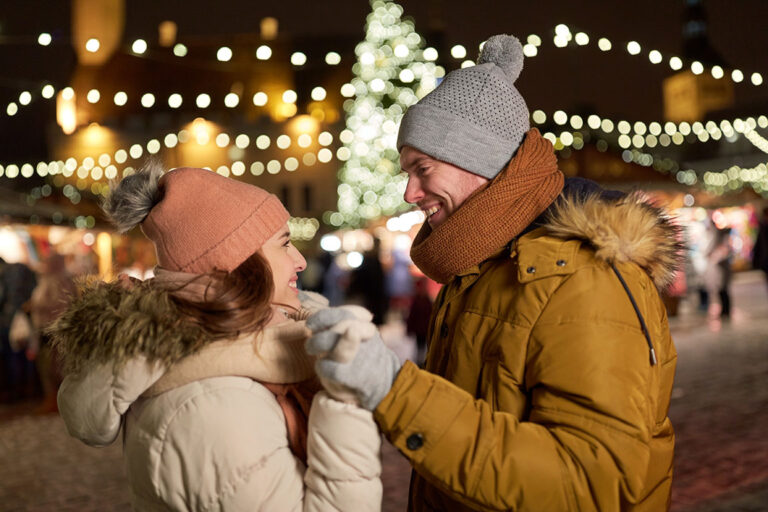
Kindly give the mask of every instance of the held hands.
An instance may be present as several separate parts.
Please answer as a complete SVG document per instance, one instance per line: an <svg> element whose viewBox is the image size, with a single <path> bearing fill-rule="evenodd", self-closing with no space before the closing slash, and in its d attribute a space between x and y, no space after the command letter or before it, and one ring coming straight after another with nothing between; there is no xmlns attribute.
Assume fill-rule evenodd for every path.
<svg viewBox="0 0 768 512"><path fill-rule="evenodd" d="M353 397L365 409L373 411L389 391L401 365L396 355L385 346L378 331L371 322L372 316L367 310L358 306L342 306L320 310L308 318L306 326L312 331L312 335L306 342L307 353L319 356L315 366L318 375L329 393L339 400L346 401Z"/></svg>

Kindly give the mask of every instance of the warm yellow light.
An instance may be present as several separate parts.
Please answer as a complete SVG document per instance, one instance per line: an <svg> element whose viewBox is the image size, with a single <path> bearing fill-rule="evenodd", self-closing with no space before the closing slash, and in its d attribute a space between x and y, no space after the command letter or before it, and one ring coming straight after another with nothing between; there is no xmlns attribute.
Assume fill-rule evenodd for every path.
<svg viewBox="0 0 768 512"><path fill-rule="evenodd" d="M98 39L94 38L91 38L86 41L86 45L85 46L87 51L93 53L97 52L98 51L100 47L100 43Z"/></svg>
<svg viewBox="0 0 768 512"><path fill-rule="evenodd" d="M256 51L256 55L257 59L262 60L267 60L271 57L272 53L272 51L270 47L266 45L262 45L258 47Z"/></svg>
<svg viewBox="0 0 768 512"><path fill-rule="evenodd" d="M283 102L288 103L295 103L297 100L297 95L295 91L291 90L287 90L283 92L282 98Z"/></svg>
<svg viewBox="0 0 768 512"><path fill-rule="evenodd" d="M218 49L217 54L217 59L222 62L227 62L231 60L233 54L232 50L228 47L222 47Z"/></svg>
<svg viewBox="0 0 768 512"><path fill-rule="evenodd" d="M182 105L183 101L183 99L181 95L177 93L174 93L169 96L168 103L171 108L178 108Z"/></svg>
<svg viewBox="0 0 768 512"><path fill-rule="evenodd" d="M327 94L325 89L322 87L318 86L318 87L313 88L311 92L311 98L316 101L321 101L325 99Z"/></svg>
<svg viewBox="0 0 768 512"><path fill-rule="evenodd" d="M266 17L261 20L260 25L260 31L261 39L266 40L273 40L277 38L278 32L279 24L277 19L273 17Z"/></svg>
<svg viewBox="0 0 768 512"><path fill-rule="evenodd" d="M238 105L240 100L239 96L235 93L228 93L225 97L224 102L225 106L229 108L233 108L237 106Z"/></svg>
<svg viewBox="0 0 768 512"><path fill-rule="evenodd" d="M98 260L99 273L102 279L109 281L112 277L112 239L110 234L106 232L100 232L96 238L96 252Z"/></svg>
<svg viewBox="0 0 768 512"><path fill-rule="evenodd" d="M268 97L266 93L260 91L256 93L255 93L253 97L253 102L255 106L265 106L268 100Z"/></svg>
<svg viewBox="0 0 768 512"><path fill-rule="evenodd" d="M63 132L68 135L73 133L76 129L77 121L75 95L74 91L70 88L66 88L58 93L57 98L57 122L62 129Z"/></svg>
<svg viewBox="0 0 768 512"><path fill-rule="evenodd" d="M160 23L158 27L158 37L160 46L165 47L169 47L175 43L177 34L177 25L174 21L167 20Z"/></svg>
<svg viewBox="0 0 768 512"><path fill-rule="evenodd" d="M205 93L202 93L196 97L196 104L198 108L206 108L210 105L211 101L211 99L209 95Z"/></svg>
<svg viewBox="0 0 768 512"><path fill-rule="evenodd" d="M319 127L317 120L311 116L307 115L301 115L292 120L289 126L289 130L293 133L298 134L311 134L316 133Z"/></svg>
<svg viewBox="0 0 768 512"><path fill-rule="evenodd" d="M133 42L132 47L131 47L133 52L140 55L145 53L148 47L147 42L142 39L138 39Z"/></svg>
<svg viewBox="0 0 768 512"><path fill-rule="evenodd" d="M632 55L636 55L640 53L641 52L641 48L640 44L635 41L630 41L627 45L627 51Z"/></svg>
<svg viewBox="0 0 768 512"><path fill-rule="evenodd" d="M466 49L464 46L460 45L456 45L451 48L451 56L457 59L464 59L466 56Z"/></svg>
<svg viewBox="0 0 768 512"><path fill-rule="evenodd" d="M38 43L43 46L48 46L52 42L52 38L50 34L46 33L41 33L38 38Z"/></svg>
<svg viewBox="0 0 768 512"><path fill-rule="evenodd" d="M90 146L101 146L108 140L110 131L108 129L101 126L97 123L91 123L85 130L83 134L84 140L85 143ZM89 163L88 167L92 167L96 162L91 158L89 157L84 160L84 166L87 160Z"/></svg>

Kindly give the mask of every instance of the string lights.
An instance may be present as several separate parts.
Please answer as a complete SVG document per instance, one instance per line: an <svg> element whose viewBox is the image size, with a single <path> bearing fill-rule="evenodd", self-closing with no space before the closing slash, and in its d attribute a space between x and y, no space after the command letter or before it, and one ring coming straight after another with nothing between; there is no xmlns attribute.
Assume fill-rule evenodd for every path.
<svg viewBox="0 0 768 512"><path fill-rule="evenodd" d="M407 208L401 197L406 183L399 169L395 144L398 124L404 110L433 89L446 70L435 64L440 55L435 48L425 48L411 21L401 21L402 7L388 0L376 0L366 23L366 39L355 48L357 60L353 67L354 78L338 91L346 99L347 127L337 136L342 144L334 154L328 147L334 139L328 131L319 136L326 141L317 152L309 151L300 157L304 166L330 162L334 157L341 163L338 212L328 212L323 220L333 226L356 225L381 215L393 215ZM557 110L549 116L537 109L532 114L533 123L542 127L550 118L562 131L543 134L559 149L568 147L578 150L584 147L584 129L611 135L622 150L622 159L674 174L678 182L688 185L698 184L719 193L749 185L759 193L768 194L768 176L765 163L749 169L736 166L700 174L669 159L655 157L642 150L712 140L734 142L743 136L759 149L768 154L768 141L756 128L768 128L768 116L685 123L613 120L594 115L584 118ZM108 187L100 182L117 177L119 167L134 159L185 143L207 144L211 140L221 148L236 147L242 150L251 146L250 136L243 134L231 138L227 133L194 137L184 130L117 150L112 154L60 161L0 165L0 175L9 178L53 177L53 181L74 204L78 203L89 179L91 193L104 195ZM706 67L698 61L684 62L680 57L645 48L637 41L618 43L583 32L574 33L564 24L555 27L552 42L556 48L595 45L603 52L626 51L630 58L646 55L652 66L666 63L675 72L686 66L695 74L710 73L715 78L763 86L762 73L733 69L728 73L719 66ZM187 98L176 92L163 99L148 91L131 98L123 90L110 93L94 89L80 92L90 104L111 101L119 108L138 102L146 109L162 103L174 109L193 104L201 111L219 104L231 109L248 103L261 107L271 101L266 92L258 91L250 99L231 92L220 98L206 92ZM284 159L246 162L235 158L229 166L221 166L213 171L228 176L296 171L300 160L293 156ZM38 97L51 100L58 91L52 83L45 83L38 91L24 90L0 112L12 117ZM149 49L146 41L138 38L122 51L148 59L157 51L171 51L178 59L188 56L188 48L180 42L169 49ZM525 38L523 52L527 58L537 57L544 40L533 33ZM463 67L474 65L463 45L452 45L450 55ZM307 147L313 143L280 135L273 143L282 150L292 145ZM215 58L220 62L230 62L242 48L216 47ZM272 59L272 48L265 44L247 51L258 61ZM299 51L290 54L290 65L300 67L308 64L307 54ZM53 193L48 183L29 194L33 201ZM256 149L267 149L273 140L262 134L252 140ZM328 52L323 60L329 67L341 64L340 53ZM292 233L309 233L314 223L296 221ZM310 94L314 101L325 101L328 91L317 85ZM288 89L278 96L286 103L296 103L296 92ZM92 38L85 43L88 51L98 52L101 42ZM53 41L49 33L39 34L37 43L46 47ZM73 176L79 177L75 186L62 180ZM60 90L67 95L75 94L69 86ZM124 174L134 171L128 164L122 170Z"/></svg>

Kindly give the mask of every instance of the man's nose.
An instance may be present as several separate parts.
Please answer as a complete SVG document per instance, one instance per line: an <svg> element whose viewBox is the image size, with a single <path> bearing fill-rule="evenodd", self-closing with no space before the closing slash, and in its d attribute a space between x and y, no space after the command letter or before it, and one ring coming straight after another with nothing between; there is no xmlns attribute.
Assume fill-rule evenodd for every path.
<svg viewBox="0 0 768 512"><path fill-rule="evenodd" d="M405 192L404 193L404 199L406 202L414 204L419 202L424 197L424 193L421 188L419 180L412 177L409 177Z"/></svg>

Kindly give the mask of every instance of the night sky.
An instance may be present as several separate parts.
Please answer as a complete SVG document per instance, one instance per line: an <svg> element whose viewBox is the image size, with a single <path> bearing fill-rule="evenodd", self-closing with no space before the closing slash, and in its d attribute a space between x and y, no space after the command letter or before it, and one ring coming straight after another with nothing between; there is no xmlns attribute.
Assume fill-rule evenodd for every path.
<svg viewBox="0 0 768 512"><path fill-rule="evenodd" d="M662 120L662 79L673 73L667 63L652 65L646 56L651 49L682 56L684 0L606 1L526 1L475 0L471 1L403 0L401 4L429 45L440 45L433 34L442 34L443 54L454 44L466 45L470 57L475 58L477 45L490 35L506 31L523 39L530 34L538 34L544 41L537 57L527 60L517 85L532 110L539 108L550 114L556 110L591 112L609 118L647 121ZM0 163L43 156L45 121L53 115L52 101L37 107L25 107L12 119L4 114L5 104L18 98L19 91L48 78L66 84L76 61L69 43L69 1L3 0L0 6L0 120ZM125 43L139 37L155 39L159 22L172 18L179 26L178 38L195 37L224 43L234 34L258 32L258 21L267 15L279 19L281 35L299 42L305 39L362 40L365 17L371 9L366 0L316 1L265 1L235 0L214 2L195 0L173 1L127 0ZM768 113L768 29L768 3L764 0L706 0L710 43L728 65L743 70L748 79L735 86L736 104L755 115ZM565 22L573 33L584 31L591 37L588 47L555 48L551 39L556 24ZM44 31L52 33L58 42L46 48L36 44L37 35ZM614 50L604 53L596 47L597 38L604 36L612 40ZM631 57L624 48L630 39L642 44L642 54ZM762 72L767 82L758 88L750 84L748 76L754 71ZM449 64L459 64L448 56Z"/></svg>

